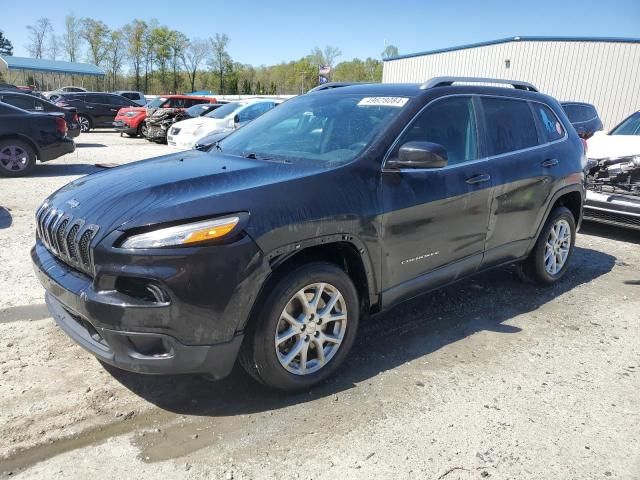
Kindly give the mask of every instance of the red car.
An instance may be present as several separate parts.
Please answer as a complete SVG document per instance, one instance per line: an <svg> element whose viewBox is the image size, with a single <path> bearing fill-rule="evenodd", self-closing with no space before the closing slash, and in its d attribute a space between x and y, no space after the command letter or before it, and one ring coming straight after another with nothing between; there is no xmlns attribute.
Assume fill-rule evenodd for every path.
<svg viewBox="0 0 640 480"><path fill-rule="evenodd" d="M144 131L146 127L145 119L159 109L165 108L180 109L184 110L198 104L209 103L217 103L216 98L206 97L200 97L185 95L162 95L152 100L146 105L142 107L126 107L119 110L114 120L113 125L118 132L125 133L131 137L140 136L144 136Z"/></svg>

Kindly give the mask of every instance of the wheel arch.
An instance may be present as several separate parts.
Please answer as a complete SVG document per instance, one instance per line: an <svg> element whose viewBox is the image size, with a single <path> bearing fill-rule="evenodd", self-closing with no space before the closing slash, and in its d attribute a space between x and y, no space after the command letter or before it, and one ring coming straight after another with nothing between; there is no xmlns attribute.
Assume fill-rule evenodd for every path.
<svg viewBox="0 0 640 480"><path fill-rule="evenodd" d="M308 263L325 261L337 265L351 278L358 293L361 312L369 312L376 311L379 305L379 296L377 291L373 267L365 246L357 237L347 234L336 234L338 235L325 236L291 244L277 249L266 255L266 259L270 266L271 272L264 282L259 292L249 315L249 320L253 317L269 287L289 272L298 267Z"/></svg>
<svg viewBox="0 0 640 480"><path fill-rule="evenodd" d="M582 220L582 213L584 201L584 189L581 185L575 184L560 189L553 195L547 206L547 208L540 224L538 225L536 233L529 245L527 250L527 254L533 249L550 214L556 207L563 206L569 209L573 214L576 226L576 230L578 230Z"/></svg>
<svg viewBox="0 0 640 480"><path fill-rule="evenodd" d="M16 133L11 134L0 136L0 142L10 139L16 139L23 142L27 144L34 149L36 155L36 159L41 159L41 152L39 147L33 140L26 136Z"/></svg>

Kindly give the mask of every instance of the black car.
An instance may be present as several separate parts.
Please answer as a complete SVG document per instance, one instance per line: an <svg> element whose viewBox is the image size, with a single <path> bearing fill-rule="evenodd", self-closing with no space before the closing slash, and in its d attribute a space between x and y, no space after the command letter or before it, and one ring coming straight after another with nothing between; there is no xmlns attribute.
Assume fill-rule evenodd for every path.
<svg viewBox="0 0 640 480"><path fill-rule="evenodd" d="M554 284L566 274L582 212L584 189L581 161L585 149L558 102L526 83L490 80L494 83L512 83L516 89L457 84L460 78L436 78L424 84L364 84L327 89L295 97L221 140L211 152L189 151L129 164L76 180L51 195L36 212L37 239L31 255L52 315L67 334L102 361L126 370L154 374L205 373L217 379L228 374L238 358L249 374L270 387L285 390L303 389L322 381L341 365L354 341L359 322L398 303L486 269L517 262L526 276L542 284Z"/></svg>
<svg viewBox="0 0 640 480"><path fill-rule="evenodd" d="M93 128L100 127L112 127L115 118L120 108L127 107L140 107L136 103L122 96L108 93L90 92L79 92L77 93L66 93L62 95L56 100L55 104L64 107L75 107L77 110L82 132L87 132Z"/></svg>
<svg viewBox="0 0 640 480"><path fill-rule="evenodd" d="M62 107L54 104L48 101L28 94L15 92L4 92L0 91L0 101L31 112L46 112L44 113L54 112L63 113L68 127L68 131L67 136L74 138L80 134L80 124L76 109L72 107Z"/></svg>
<svg viewBox="0 0 640 480"><path fill-rule="evenodd" d="M27 175L35 168L37 159L42 162L51 160L74 151L75 145L72 139L67 136L68 127L63 114L58 112L44 113L29 112L4 103L0 102L0 176L17 177Z"/></svg>
<svg viewBox="0 0 640 480"><path fill-rule="evenodd" d="M585 140L587 140L597 132L603 129L603 124L595 106L591 104L582 102L560 102L571 123L580 137Z"/></svg>

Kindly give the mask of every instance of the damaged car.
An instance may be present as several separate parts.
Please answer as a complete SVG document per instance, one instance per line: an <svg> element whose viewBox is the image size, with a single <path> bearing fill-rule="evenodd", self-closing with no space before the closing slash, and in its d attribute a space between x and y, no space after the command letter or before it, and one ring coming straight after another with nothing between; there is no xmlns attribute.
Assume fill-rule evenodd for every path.
<svg viewBox="0 0 640 480"><path fill-rule="evenodd" d="M145 120L144 136L149 140L159 143L166 143L167 139L167 133L173 124L185 120L199 117L205 115L227 103L217 103L197 104L187 109L173 108L163 108L156 111Z"/></svg>
<svg viewBox="0 0 640 480"><path fill-rule="evenodd" d="M624 120L609 133L599 132L588 141L588 162L586 170L587 194L584 209L584 216L586 220L640 230L640 111L632 114Z"/></svg>

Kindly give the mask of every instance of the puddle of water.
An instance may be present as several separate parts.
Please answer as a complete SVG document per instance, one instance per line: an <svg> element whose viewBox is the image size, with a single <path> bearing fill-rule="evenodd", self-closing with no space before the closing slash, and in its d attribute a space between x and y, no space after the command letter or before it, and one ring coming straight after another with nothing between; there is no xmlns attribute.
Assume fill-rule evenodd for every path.
<svg viewBox="0 0 640 480"><path fill-rule="evenodd" d="M10 472L15 473L56 456L73 450L102 443L110 438L130 433L137 430L163 426L177 415L159 410L145 413L128 420L123 420L117 423L96 426L75 437L61 439L51 443L41 444L11 453L8 457L0 459L0 475Z"/></svg>
<svg viewBox="0 0 640 480"><path fill-rule="evenodd" d="M9 307L0 310L0 323L7 323L19 321L39 320L52 317L51 316L45 304L36 304L34 305L28 305Z"/></svg>

